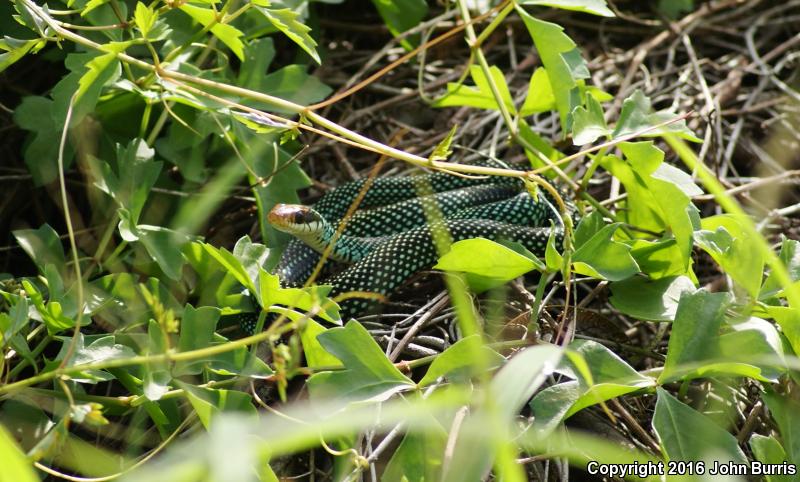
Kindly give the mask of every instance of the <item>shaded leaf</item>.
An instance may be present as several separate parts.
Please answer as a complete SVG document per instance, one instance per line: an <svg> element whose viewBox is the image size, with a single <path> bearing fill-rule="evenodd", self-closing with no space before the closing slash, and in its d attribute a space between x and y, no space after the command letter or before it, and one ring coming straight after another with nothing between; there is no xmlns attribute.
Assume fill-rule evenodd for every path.
<svg viewBox="0 0 800 482"><path fill-rule="evenodd" d="M420 21L424 18L428 10L427 2L423 0L372 0L373 5L375 6L384 22L389 29L391 33L395 36L418 25ZM401 42L405 48L409 49L411 43L407 40Z"/></svg>
<svg viewBox="0 0 800 482"><path fill-rule="evenodd" d="M713 457L723 463L729 461L745 464L748 460L739 447L735 437L714 423L711 419L681 402L672 396L662 388L657 388L658 397L652 422L653 428L657 435L667 460L680 460L684 461L697 460L709 455L710 450L714 450ZM720 457L729 457L726 461Z"/></svg>
<svg viewBox="0 0 800 482"><path fill-rule="evenodd" d="M51 265L59 269L63 277L65 270L65 257L62 244L57 232L48 224L44 224L37 229L28 229L16 230L12 232L17 242L28 255L36 264L40 271L44 273L46 265Z"/></svg>
<svg viewBox="0 0 800 482"><path fill-rule="evenodd" d="M684 276L661 278L653 281L642 277L635 277L622 281L612 283L610 287L612 294L610 301L615 308L628 315L640 319L654 321L672 321L675 317L679 301L683 293L694 293L696 288L690 279Z"/></svg>
<svg viewBox="0 0 800 482"><path fill-rule="evenodd" d="M773 436L768 437L758 434L753 434L749 441L750 446L756 459L763 464L771 464L778 465L785 464L788 458L783 448L778 440ZM766 482L790 482L795 478L791 475L765 475Z"/></svg>
<svg viewBox="0 0 800 482"><path fill-rule="evenodd" d="M505 420L510 422L546 379L556 368L562 356L563 352L561 348L551 345L540 345L526 348L514 355L498 372L493 378L489 386L489 391L497 406L497 413Z"/></svg>
<svg viewBox="0 0 800 482"><path fill-rule="evenodd" d="M184 390L186 396L204 427L208 430L211 426L214 418L223 412L235 412L255 416L256 411L251 398L247 393L234 390L229 390L213 389L195 386L184 382L176 381L176 385Z"/></svg>

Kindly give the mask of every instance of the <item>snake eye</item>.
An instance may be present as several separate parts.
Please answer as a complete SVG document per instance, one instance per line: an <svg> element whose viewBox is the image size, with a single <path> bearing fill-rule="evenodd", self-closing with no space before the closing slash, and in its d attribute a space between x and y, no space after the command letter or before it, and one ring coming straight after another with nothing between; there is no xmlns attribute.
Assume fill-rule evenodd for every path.
<svg viewBox="0 0 800 482"><path fill-rule="evenodd" d="M293 213L293 220L295 224L308 224L316 221L316 217L312 211L307 209L299 209Z"/></svg>

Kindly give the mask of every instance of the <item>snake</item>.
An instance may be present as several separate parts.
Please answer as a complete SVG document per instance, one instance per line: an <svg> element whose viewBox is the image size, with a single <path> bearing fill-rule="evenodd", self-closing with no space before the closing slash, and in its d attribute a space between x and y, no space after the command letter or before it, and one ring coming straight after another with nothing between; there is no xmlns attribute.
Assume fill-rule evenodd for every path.
<svg viewBox="0 0 800 482"><path fill-rule="evenodd" d="M549 238L553 235L558 245L563 237L563 222L554 200L546 193L533 198L519 178L497 176L479 177L462 177L440 172L352 181L332 190L311 206L296 204L275 204L266 219L275 228L293 236L274 271L285 285L300 286L309 278L325 249L329 250L329 258L346 266L338 272L322 280L323 284L332 286L330 298L349 292L370 292L386 297L417 273L434 265L438 258L435 237L446 233L453 242L477 237L517 243L537 255L543 255ZM372 310L379 304L373 299L352 297L338 302L342 318L354 317ZM255 317L241 317L242 328L249 333L255 328ZM362 192L358 210L344 221L345 213ZM574 220L578 214L573 204L567 203L568 213ZM485 161L485 165L509 167L503 163Z"/></svg>

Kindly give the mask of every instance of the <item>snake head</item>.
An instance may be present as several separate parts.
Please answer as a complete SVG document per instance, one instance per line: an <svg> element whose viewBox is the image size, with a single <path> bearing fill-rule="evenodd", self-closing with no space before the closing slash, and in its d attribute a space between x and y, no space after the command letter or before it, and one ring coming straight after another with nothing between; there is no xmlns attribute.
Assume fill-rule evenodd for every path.
<svg viewBox="0 0 800 482"><path fill-rule="evenodd" d="M308 206L293 204L276 204L270 211L267 217L270 224L278 230L295 235L300 235L320 232L324 229L325 221L321 214Z"/></svg>

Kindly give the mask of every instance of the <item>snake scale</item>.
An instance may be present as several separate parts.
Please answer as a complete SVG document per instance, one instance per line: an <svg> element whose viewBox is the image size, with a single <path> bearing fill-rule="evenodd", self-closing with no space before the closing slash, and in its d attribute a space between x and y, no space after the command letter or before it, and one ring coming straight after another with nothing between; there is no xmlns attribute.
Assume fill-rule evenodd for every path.
<svg viewBox="0 0 800 482"><path fill-rule="evenodd" d="M434 237L438 231L447 232L453 242L478 237L515 242L541 256L552 233L559 244L563 233L561 218L549 195L539 195L536 199L526 192L522 180L510 177L462 177L444 173L434 173L375 179L364 193L357 210L345 223L331 250L330 259L347 264L341 271L319 282L333 286L330 296L356 291L388 295L419 271L431 267L438 258ZM327 193L313 207L277 204L270 212L268 218L273 226L294 236L287 246L275 271L285 285L301 286L312 273L324 250L331 242L348 209L369 181L357 180L343 185ZM377 302L364 298L350 298L339 302L343 319L356 316L372 309ZM242 316L241 321L244 331L252 332L255 327L255 316ZM482 165L510 168L498 161L484 161ZM575 213L574 206L568 205L572 217Z"/></svg>

